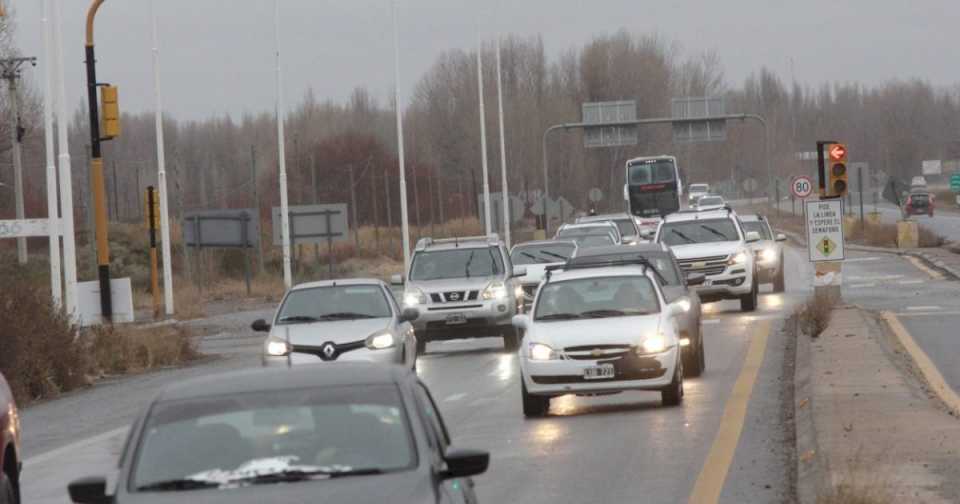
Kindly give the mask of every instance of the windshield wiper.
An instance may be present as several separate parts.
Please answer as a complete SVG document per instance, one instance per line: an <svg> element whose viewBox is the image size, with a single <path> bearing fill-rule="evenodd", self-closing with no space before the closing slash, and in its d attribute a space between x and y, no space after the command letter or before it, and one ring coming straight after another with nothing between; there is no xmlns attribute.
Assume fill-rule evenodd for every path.
<svg viewBox="0 0 960 504"><path fill-rule="evenodd" d="M319 317L319 320L332 320L355 319L361 319L378 318L372 315L350 312L337 312L333 313L325 314Z"/></svg>
<svg viewBox="0 0 960 504"><path fill-rule="evenodd" d="M277 322L284 323L290 322L293 323L303 323L316 322L321 320L313 316L299 315L293 316L281 317Z"/></svg>
<svg viewBox="0 0 960 504"><path fill-rule="evenodd" d="M364 469L330 470L319 469L315 470L292 469L240 478L231 479L230 483L269 484L274 483L295 482L315 479L338 478L342 477L383 474L383 470L376 468L366 468Z"/></svg>
<svg viewBox="0 0 960 504"><path fill-rule="evenodd" d="M151 483L137 487L137 491L173 491L190 490L219 487L220 483L211 481L188 479L174 479Z"/></svg>
<svg viewBox="0 0 960 504"><path fill-rule="evenodd" d="M621 310L611 309L598 309L596 310L592 310L581 313L581 316L588 318L597 318L612 317L623 316L627 313Z"/></svg>
<svg viewBox="0 0 960 504"><path fill-rule="evenodd" d="M550 262L548 261L529 253L521 251L520 253L524 256L528 257L539 263L546 263Z"/></svg>
<svg viewBox="0 0 960 504"><path fill-rule="evenodd" d="M471 251L467 261L465 265L465 276L466 278L470 278L470 266L474 257L475 251Z"/></svg>
<svg viewBox="0 0 960 504"><path fill-rule="evenodd" d="M578 319L582 317L578 314L568 313L555 313L538 317L536 318L539 320L561 320Z"/></svg>
<svg viewBox="0 0 960 504"><path fill-rule="evenodd" d="M687 241L689 243L696 243L696 241L692 239L683 233L675 229L671 229L671 233L672 233Z"/></svg>
<svg viewBox="0 0 960 504"><path fill-rule="evenodd" d="M563 261L567 261L569 258L560 254L558 254L545 250L540 250L539 252L544 255L546 255L557 258Z"/></svg>
<svg viewBox="0 0 960 504"><path fill-rule="evenodd" d="M719 236L725 240L726 241L731 241L731 239L724 234L709 226L701 224L700 227L717 236Z"/></svg>

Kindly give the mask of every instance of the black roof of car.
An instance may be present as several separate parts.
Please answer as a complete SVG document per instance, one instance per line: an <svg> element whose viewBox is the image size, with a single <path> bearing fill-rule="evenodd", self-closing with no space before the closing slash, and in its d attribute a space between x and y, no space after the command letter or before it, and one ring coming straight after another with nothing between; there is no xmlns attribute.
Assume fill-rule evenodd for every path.
<svg viewBox="0 0 960 504"><path fill-rule="evenodd" d="M400 382L409 371L401 367L370 363L324 363L313 365L299 365L288 368L262 368L224 373L186 380L171 386L162 391L156 399L163 401L208 397L247 392L263 392L316 387L387 384Z"/></svg>

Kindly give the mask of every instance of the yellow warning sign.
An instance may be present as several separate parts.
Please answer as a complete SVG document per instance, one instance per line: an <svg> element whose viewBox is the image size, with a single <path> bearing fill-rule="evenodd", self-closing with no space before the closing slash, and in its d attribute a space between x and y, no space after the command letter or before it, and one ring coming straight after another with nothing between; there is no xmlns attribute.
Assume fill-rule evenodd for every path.
<svg viewBox="0 0 960 504"><path fill-rule="evenodd" d="M823 255L828 257L832 255L832 252L836 250L837 246L829 237L825 237L818 243L817 248Z"/></svg>

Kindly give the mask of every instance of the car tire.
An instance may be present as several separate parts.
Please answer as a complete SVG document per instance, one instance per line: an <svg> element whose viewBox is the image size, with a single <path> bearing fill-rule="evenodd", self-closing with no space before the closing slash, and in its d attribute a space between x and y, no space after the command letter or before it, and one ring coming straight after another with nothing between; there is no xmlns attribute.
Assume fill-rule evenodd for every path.
<svg viewBox="0 0 960 504"><path fill-rule="evenodd" d="M522 378L521 376L521 384L522 406L524 417L540 417L544 416L548 413L550 401L550 397L532 395L528 393Z"/></svg>
<svg viewBox="0 0 960 504"><path fill-rule="evenodd" d="M511 353L517 351L519 347L519 335L517 329L513 327L507 327L501 332L505 351Z"/></svg>
<svg viewBox="0 0 960 504"><path fill-rule="evenodd" d="M427 341L425 336L418 335L416 342L416 351L418 356L426 354L426 347Z"/></svg>
<svg viewBox="0 0 960 504"><path fill-rule="evenodd" d="M14 487L9 477L6 473L0 472L0 504L17 504L18 502Z"/></svg>
<svg viewBox="0 0 960 504"><path fill-rule="evenodd" d="M777 275L774 280L773 291L776 293L783 293L785 290L785 272L784 259L781 254L780 261L780 269Z"/></svg>
<svg viewBox="0 0 960 504"><path fill-rule="evenodd" d="M663 406L677 406L682 402L684 394L683 383L683 377L684 373L682 364L680 364L676 370L673 379L669 385L661 391L662 402Z"/></svg>
<svg viewBox="0 0 960 504"><path fill-rule="evenodd" d="M690 346L691 351L683 354L683 361L684 375L692 377L698 377L703 373L704 353L702 338L696 346Z"/></svg>
<svg viewBox="0 0 960 504"><path fill-rule="evenodd" d="M757 275L755 271L754 273L751 292L740 297L741 312L751 312L755 311L757 307L759 294L758 293Z"/></svg>

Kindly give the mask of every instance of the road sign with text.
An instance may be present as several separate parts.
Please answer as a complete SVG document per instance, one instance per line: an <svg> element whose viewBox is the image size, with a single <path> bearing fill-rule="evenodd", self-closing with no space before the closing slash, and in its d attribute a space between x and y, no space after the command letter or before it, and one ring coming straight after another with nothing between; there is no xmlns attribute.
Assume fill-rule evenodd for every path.
<svg viewBox="0 0 960 504"><path fill-rule="evenodd" d="M806 201L807 227L807 238L810 262L832 261L842 261L844 257L843 200L839 199Z"/></svg>

